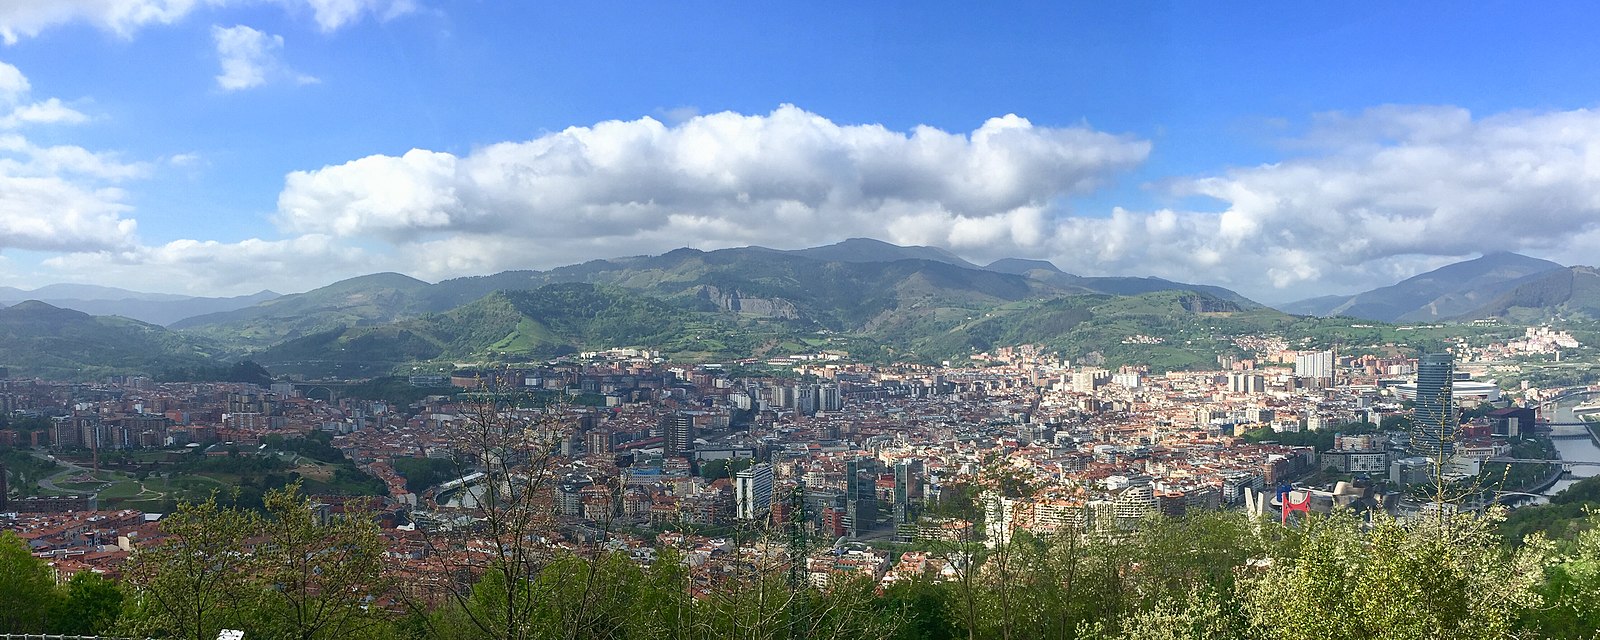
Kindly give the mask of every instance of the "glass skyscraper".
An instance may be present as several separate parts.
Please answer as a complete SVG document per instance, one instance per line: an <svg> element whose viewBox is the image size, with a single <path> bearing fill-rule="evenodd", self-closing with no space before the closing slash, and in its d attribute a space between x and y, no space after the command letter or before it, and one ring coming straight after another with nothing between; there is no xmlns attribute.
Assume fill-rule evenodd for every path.
<svg viewBox="0 0 1600 640"><path fill-rule="evenodd" d="M1430 457L1447 457L1453 454L1458 422L1452 399L1453 369L1453 356L1447 352L1422 355L1417 370L1417 387L1413 446L1420 454Z"/></svg>

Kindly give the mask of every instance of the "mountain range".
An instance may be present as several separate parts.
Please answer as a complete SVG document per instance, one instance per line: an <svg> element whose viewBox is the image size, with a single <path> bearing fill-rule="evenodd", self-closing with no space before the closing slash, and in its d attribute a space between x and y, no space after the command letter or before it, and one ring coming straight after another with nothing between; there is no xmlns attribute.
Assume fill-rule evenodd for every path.
<svg viewBox="0 0 1600 640"><path fill-rule="evenodd" d="M12 305L29 300L40 301L56 307L75 310L98 316L121 316L152 324L166 325L194 316L248 307L281 296L270 290L248 295L229 297L199 297L170 294L148 293L103 286L79 284L54 284L31 290L26 290L9 287L0 287L0 305Z"/></svg>
<svg viewBox="0 0 1600 640"><path fill-rule="evenodd" d="M1496 252L1474 259L1452 264L1405 279L1395 284L1347 296L1323 296L1281 305L1280 310L1297 315L1342 316L1387 322L1423 322L1501 316L1496 309L1507 306L1499 299L1521 286L1568 269L1558 263L1507 252Z"/></svg>
<svg viewBox="0 0 1600 640"><path fill-rule="evenodd" d="M684 248L660 255L599 260L543 271L515 271L429 283L392 273L358 277L301 294L284 296L249 307L185 319L171 326L248 348L259 348L302 336L344 327L367 327L455 309L498 291L534 290L550 284L577 283L610 286L658 298L690 311L726 313L731 318L786 322L796 329L854 332L882 330L943 309L973 309L1034 298L1091 293L1126 295L1165 290L1198 291L1233 301L1242 307L1261 306L1227 289L1148 278L1094 278L1066 274L1048 264L1025 273L979 267L937 248L903 247L868 239L852 239L833 245L795 251L751 247L706 251Z"/></svg>
<svg viewBox="0 0 1600 640"><path fill-rule="evenodd" d="M644 345L684 359L732 359L838 348L864 358L932 360L954 358L1008 344L1043 343L1070 356L1119 362L1153 362L1164 368L1202 366L1232 348L1229 336L1261 331L1330 340L1354 317L1386 322L1502 317L1523 320L1557 314L1600 318L1600 274L1586 267L1572 268L1512 253L1489 254L1360 294L1311 299L1283 306L1284 311L1335 318L1325 323L1270 309L1222 287L1136 277L1087 277L1066 273L1045 260L1002 259L981 267L939 248L898 246L870 239L855 239L800 251L749 247L706 251L684 248L657 255L596 260L546 271L518 270L430 283L393 272L360 276L296 295L257 294L258 300L184 298L111 290L45 288L32 292L98 298L133 308L136 303L218 305L199 314L156 324L83 314L55 316L95 344L119 343L144 357L107 360L90 349L70 349L45 334L14 330L15 344L0 344L0 364L21 372L189 370L205 362L251 358L278 372L364 377L421 364L539 360L575 350ZM21 317L71 313L37 300L2 310ZM53 350L60 353L48 368L30 365Z"/></svg>

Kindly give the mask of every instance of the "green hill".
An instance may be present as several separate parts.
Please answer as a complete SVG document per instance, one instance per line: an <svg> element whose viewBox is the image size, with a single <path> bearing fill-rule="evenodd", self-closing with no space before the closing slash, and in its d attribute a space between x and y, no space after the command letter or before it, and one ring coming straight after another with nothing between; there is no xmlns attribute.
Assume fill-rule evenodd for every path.
<svg viewBox="0 0 1600 640"><path fill-rule="evenodd" d="M1427 322L1461 317L1521 284L1548 274L1562 271L1563 267L1557 263L1506 252L1494 252L1474 259L1452 264L1405 279L1395 284L1349 296L1324 296L1281 305L1283 311L1301 315L1344 316L1388 322Z"/></svg>
<svg viewBox="0 0 1600 640"><path fill-rule="evenodd" d="M1160 291L1130 296L1097 294L1062 297L1003 306L923 337L912 335L897 336L894 341L909 343L915 352L940 358L960 357L1001 346L1039 342L1075 360L1097 352L1111 364L1146 363L1160 369L1186 368L1214 362L1216 354L1230 350L1230 337L1259 331L1264 320L1290 317L1265 308L1247 309L1234 301L1196 291ZM1147 338L1159 338L1161 342L1152 344Z"/></svg>
<svg viewBox="0 0 1600 640"><path fill-rule="evenodd" d="M348 279L309 292L279 297L246 308L191 317L171 324L171 328L206 337L241 350L264 347L288 339L350 326L371 326L417 315L427 311L422 294L431 286L426 282L395 273L380 273Z"/></svg>
<svg viewBox="0 0 1600 640"><path fill-rule="evenodd" d="M116 316L94 316L36 301L25 301L0 310L0 363L17 376L75 380L97 379L109 375L159 375L165 371L217 366L217 362L205 342L154 325Z"/></svg>
<svg viewBox="0 0 1600 640"><path fill-rule="evenodd" d="M697 351L707 352L728 351L730 342L744 350L752 346L736 339L741 332L736 325L717 322L708 316L618 288L566 282L529 291L498 291L454 310L377 326L341 328L289 340L258 353L256 359L275 371L294 372L314 371L339 372L346 374L381 372L406 363L472 360L519 361L543 359L583 349L638 346L681 352Z"/></svg>
<svg viewBox="0 0 1600 640"><path fill-rule="evenodd" d="M619 287L664 301L682 309L723 314L725 321L765 320L782 324L785 330L820 330L869 334L937 319L961 318L1002 304L1080 293L1138 294L1166 290L1197 291L1233 301L1246 308L1258 305L1226 289L1147 278L1085 278L1050 269L1034 269L1019 273L976 267L940 250L858 239L798 252L751 247L706 251L685 248L658 255L592 261L546 271L509 271L486 276L460 278L429 284L396 274L364 276L302 294L286 296L242 310L194 317L172 326L224 342L242 352L345 327L375 326L430 314L443 314L497 291L530 290L556 283L582 283Z"/></svg>
<svg viewBox="0 0 1600 640"><path fill-rule="evenodd" d="M1593 267L1575 266L1545 273L1523 282L1466 316L1471 319L1496 317L1523 322L1541 322L1556 318L1600 320L1600 271Z"/></svg>

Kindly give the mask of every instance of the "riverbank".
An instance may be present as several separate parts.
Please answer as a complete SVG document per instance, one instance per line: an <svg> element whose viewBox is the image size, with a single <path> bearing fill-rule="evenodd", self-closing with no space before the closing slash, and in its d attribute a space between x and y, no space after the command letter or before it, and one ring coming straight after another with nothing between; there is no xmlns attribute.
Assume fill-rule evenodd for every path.
<svg viewBox="0 0 1600 640"><path fill-rule="evenodd" d="M1544 494L1552 487L1561 480L1566 473L1562 467L1558 464L1555 469L1544 482L1534 488L1525 490L1529 493ZM1560 462L1560 454L1557 450L1555 460Z"/></svg>

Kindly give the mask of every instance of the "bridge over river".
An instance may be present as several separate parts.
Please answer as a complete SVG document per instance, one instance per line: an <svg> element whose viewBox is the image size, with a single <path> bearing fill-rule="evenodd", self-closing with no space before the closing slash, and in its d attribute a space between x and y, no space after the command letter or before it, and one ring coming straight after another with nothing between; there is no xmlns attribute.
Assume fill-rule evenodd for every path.
<svg viewBox="0 0 1600 640"><path fill-rule="evenodd" d="M1564 471L1570 471L1575 467L1579 466L1590 467L1600 467L1600 461L1540 459L1508 458L1500 457L1485 459L1485 463L1530 464L1553 464L1559 462L1562 466Z"/></svg>

